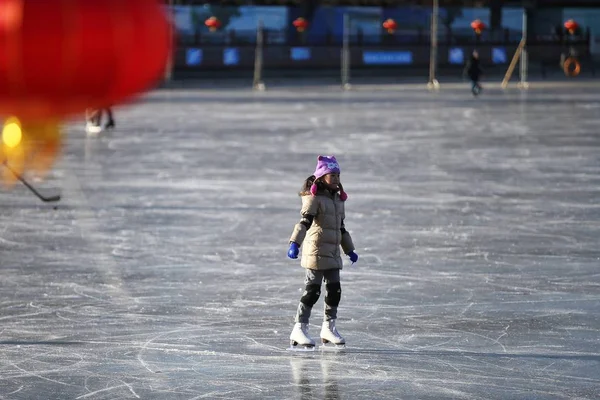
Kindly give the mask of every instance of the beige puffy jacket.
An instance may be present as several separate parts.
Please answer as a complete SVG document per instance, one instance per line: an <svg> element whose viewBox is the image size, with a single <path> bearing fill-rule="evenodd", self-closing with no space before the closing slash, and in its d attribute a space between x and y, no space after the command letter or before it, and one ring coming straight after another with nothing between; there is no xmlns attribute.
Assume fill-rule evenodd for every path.
<svg viewBox="0 0 600 400"><path fill-rule="evenodd" d="M343 202L338 193L333 194L326 190L320 190L316 196L308 195L302 196L302 206L301 213L304 218L310 215L314 217L309 229L301 221L295 225L290 241L298 244L302 250L301 266L305 268L317 270L342 269L343 265L340 250L340 244L345 255L355 250L350 234L344 228L345 211Z"/></svg>

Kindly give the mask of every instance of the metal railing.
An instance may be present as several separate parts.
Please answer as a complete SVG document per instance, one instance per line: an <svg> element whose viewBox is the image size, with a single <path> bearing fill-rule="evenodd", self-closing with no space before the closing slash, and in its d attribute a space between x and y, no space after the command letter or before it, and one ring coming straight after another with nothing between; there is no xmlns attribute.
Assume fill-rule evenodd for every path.
<svg viewBox="0 0 600 400"><path fill-rule="evenodd" d="M386 32L379 34L373 34L349 33L348 40L351 45L365 46L416 45L430 46L431 42L429 28L413 30L400 30L391 35ZM198 32L194 34L187 34L181 33L177 35L178 45L189 46L218 46L222 45L255 47L257 35L256 30L244 31L231 31L203 32ZM304 45L314 47L322 46L343 45L343 34L330 32L319 34L311 34L268 30L264 28L264 46L299 46ZM479 36L467 31L449 31L442 28L438 36L438 43L444 45L495 44L509 45L519 43L522 37L520 31L505 30L493 32L487 32ZM578 36L531 35L527 38L528 44L585 44L590 42L590 34L589 30Z"/></svg>

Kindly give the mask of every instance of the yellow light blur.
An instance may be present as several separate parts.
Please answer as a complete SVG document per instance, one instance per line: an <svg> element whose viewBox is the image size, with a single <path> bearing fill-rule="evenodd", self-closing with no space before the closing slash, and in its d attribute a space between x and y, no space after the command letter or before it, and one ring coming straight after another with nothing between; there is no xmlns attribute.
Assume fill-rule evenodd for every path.
<svg viewBox="0 0 600 400"><path fill-rule="evenodd" d="M22 132L20 124L18 119L14 118L9 118L5 123L2 132L2 140L4 144L10 148L14 148L21 143L22 136Z"/></svg>

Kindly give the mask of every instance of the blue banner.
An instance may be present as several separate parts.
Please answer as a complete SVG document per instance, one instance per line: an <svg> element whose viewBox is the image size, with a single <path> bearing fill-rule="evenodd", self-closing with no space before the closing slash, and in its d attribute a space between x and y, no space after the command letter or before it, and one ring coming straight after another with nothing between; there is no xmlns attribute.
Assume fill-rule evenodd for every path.
<svg viewBox="0 0 600 400"><path fill-rule="evenodd" d="M292 47L290 50L290 58L295 61L306 61L311 59L311 49L307 47Z"/></svg>
<svg viewBox="0 0 600 400"><path fill-rule="evenodd" d="M408 51L363 51L363 63L367 65L405 65L412 64L413 60L412 52Z"/></svg>
<svg viewBox="0 0 600 400"><path fill-rule="evenodd" d="M464 64L464 50L461 48L450 48L448 54L448 60L450 64L460 64L460 65Z"/></svg>
<svg viewBox="0 0 600 400"><path fill-rule="evenodd" d="M492 59L493 63L498 64L503 64L507 63L507 59L506 50L504 47L496 47L492 48Z"/></svg>
<svg viewBox="0 0 600 400"><path fill-rule="evenodd" d="M223 64L226 65L238 65L240 60L239 52L238 48L225 48L223 51Z"/></svg>
<svg viewBox="0 0 600 400"><path fill-rule="evenodd" d="M194 48L187 48L186 51L186 65L191 66L198 66L202 64L203 54L202 49Z"/></svg>

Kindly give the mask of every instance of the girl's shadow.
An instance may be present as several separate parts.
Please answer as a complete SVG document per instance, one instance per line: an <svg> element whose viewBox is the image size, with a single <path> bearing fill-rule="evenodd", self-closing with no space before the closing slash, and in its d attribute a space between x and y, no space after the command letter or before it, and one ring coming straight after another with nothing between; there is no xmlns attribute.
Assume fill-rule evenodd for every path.
<svg viewBox="0 0 600 400"><path fill-rule="evenodd" d="M291 369L294 383L299 391L301 400L313 400L318 398L319 387L323 387L324 391L323 400L341 400L340 394L338 388L338 383L333 368L335 362L324 357L318 359L314 358L296 357L292 357L290 360ZM316 363L320 363L320 370L322 378L322 384L319 384L319 380L318 375L313 367Z"/></svg>

